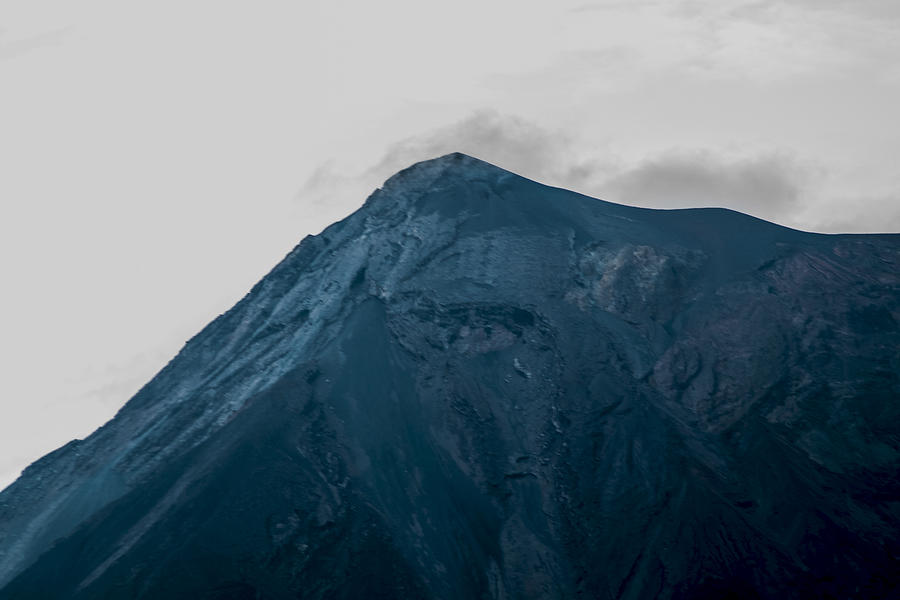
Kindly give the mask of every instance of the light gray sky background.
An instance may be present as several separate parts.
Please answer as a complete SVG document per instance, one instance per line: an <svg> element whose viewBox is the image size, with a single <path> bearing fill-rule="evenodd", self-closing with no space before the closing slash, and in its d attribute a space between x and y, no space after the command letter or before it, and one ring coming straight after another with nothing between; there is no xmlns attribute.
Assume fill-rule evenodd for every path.
<svg viewBox="0 0 900 600"><path fill-rule="evenodd" d="M724 205L793 227L824 232L900 231L900 126L900 3L895 0L663 0L599 1L534 0L226 1L0 0L0 370L0 488L11 481L25 465L72 438L84 437L106 420L200 328L235 302L302 237L351 212L389 175L413 162L459 149L532 178L622 203L659 207Z"/></svg>

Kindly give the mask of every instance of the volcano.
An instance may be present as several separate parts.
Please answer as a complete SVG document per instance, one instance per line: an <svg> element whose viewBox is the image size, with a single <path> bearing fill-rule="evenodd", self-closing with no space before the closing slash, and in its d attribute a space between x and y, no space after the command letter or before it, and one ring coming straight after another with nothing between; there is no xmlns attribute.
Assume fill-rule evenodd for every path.
<svg viewBox="0 0 900 600"><path fill-rule="evenodd" d="M537 183L466 155L453 154L414 165L390 178L358 211L298 245L236 305L201 331L104 426L33 463L0 496L0 599L69 598L323 599L328 598L889 598L900 594L900 235L825 235L800 232L725 209L652 210L618 205Z"/></svg>

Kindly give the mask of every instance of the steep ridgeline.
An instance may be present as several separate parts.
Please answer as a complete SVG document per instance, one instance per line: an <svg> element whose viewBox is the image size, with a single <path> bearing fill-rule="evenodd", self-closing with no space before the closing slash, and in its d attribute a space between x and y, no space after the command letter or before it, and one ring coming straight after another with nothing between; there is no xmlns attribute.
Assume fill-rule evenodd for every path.
<svg viewBox="0 0 900 600"><path fill-rule="evenodd" d="M0 497L0 599L23 598L719 598L898 597L900 555L900 235L820 235L798 232L723 209L657 211L621 206L541 185L462 154L416 164L393 177L352 216L303 241L235 307L203 330L104 427L34 463Z"/></svg>

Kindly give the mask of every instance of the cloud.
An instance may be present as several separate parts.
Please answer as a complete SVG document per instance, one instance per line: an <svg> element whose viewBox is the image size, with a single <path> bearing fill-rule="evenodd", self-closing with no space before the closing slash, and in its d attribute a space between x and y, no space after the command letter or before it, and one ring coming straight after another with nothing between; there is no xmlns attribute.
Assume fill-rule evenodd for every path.
<svg viewBox="0 0 900 600"><path fill-rule="evenodd" d="M589 165L578 160L573 139L563 133L546 129L518 117L501 115L493 110L476 111L458 122L391 143L375 165L362 171L355 172L335 160L327 161L314 170L298 194L298 205L304 217L322 227L360 205L369 194L394 173L414 163L453 152L465 153L534 179L558 185L564 183L577 187L590 179L603 166L599 160Z"/></svg>
<svg viewBox="0 0 900 600"><path fill-rule="evenodd" d="M900 229L900 214L894 209L896 196L841 200L824 182L825 166L782 153L760 151L754 154L737 155L714 148L681 148L624 159L611 149L602 150L569 134L549 129L518 117L501 115L494 111L478 111L457 122L394 142L371 167L355 171L333 159L315 169L298 195L298 210L322 228L360 206L368 195L394 173L414 163L456 151L472 155L529 178L618 203L651 208L725 207L796 228L826 232L890 231Z"/></svg>
<svg viewBox="0 0 900 600"><path fill-rule="evenodd" d="M492 111L481 111L449 126L393 144L379 163L369 171L373 177L385 178L414 162L455 151L469 154L541 182L580 191L615 202L657 208L712 206L726 207L774 220L789 218L799 207L806 175L805 169L787 156L777 155L725 158L707 150L677 150L631 163L623 161L612 154L600 158L585 142L562 132L550 130L517 117L504 116Z"/></svg>
<svg viewBox="0 0 900 600"><path fill-rule="evenodd" d="M816 207L806 219L812 226L813 230L826 233L900 233L900 189L896 192L877 195L836 196L827 200L820 206Z"/></svg>
<svg viewBox="0 0 900 600"><path fill-rule="evenodd" d="M793 0L789 3L770 0L734 0L727 2L711 0L643 0L631 3L620 0L609 0L572 7L579 19L569 26L587 41L577 47L581 54L599 53L596 60L574 60L564 56L551 65L540 65L533 70L532 76L541 82L549 75L556 81L581 79L612 94L626 86L657 80L660 75L677 71L680 78L751 83L790 83L798 77L825 78L868 70L880 78L894 73L897 53L896 19L900 18L900 4L893 0ZM601 52L615 46L626 61L605 61ZM532 80L530 89L540 92L542 88ZM516 75L527 80L529 73Z"/></svg>
<svg viewBox="0 0 900 600"><path fill-rule="evenodd" d="M0 60L12 59L27 53L46 47L59 45L69 33L69 27L49 31L15 40L7 41L0 39Z"/></svg>
<svg viewBox="0 0 900 600"><path fill-rule="evenodd" d="M610 199L627 204L658 208L674 208L708 206L726 207L772 220L780 220L791 216L799 208L804 176L804 171L790 159L778 156L767 156L733 160L722 159L707 152L675 152L649 159L615 176L603 184Z"/></svg>
<svg viewBox="0 0 900 600"><path fill-rule="evenodd" d="M894 0L795 0L796 4L815 10L830 10L856 14L874 19L900 19L900 5Z"/></svg>
<svg viewBox="0 0 900 600"><path fill-rule="evenodd" d="M414 162L456 151L471 155L506 168L528 174L536 178L546 178L556 174L560 166L569 157L572 140L565 133L550 131L518 117L501 115L493 111L479 111L456 123L419 136L409 138L393 144L373 170L379 173L392 173Z"/></svg>

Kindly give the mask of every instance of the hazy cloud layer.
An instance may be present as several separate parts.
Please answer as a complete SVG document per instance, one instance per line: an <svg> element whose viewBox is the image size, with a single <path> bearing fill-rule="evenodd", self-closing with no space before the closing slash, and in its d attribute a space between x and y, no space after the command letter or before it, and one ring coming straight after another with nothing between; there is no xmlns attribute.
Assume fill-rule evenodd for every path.
<svg viewBox="0 0 900 600"><path fill-rule="evenodd" d="M626 158L613 147L600 148L565 132L547 129L521 118L501 115L493 111L480 111L456 123L394 143L375 166L351 176L344 175L336 161L319 170L307 185L306 193L318 198L339 196L352 199L333 214L343 214L361 204L363 199L393 173L414 163L455 151L464 152L546 184L570 189L612 202L651 208L725 207L794 228L831 233L900 230L900 193L882 193L876 197L866 192L863 184L849 195L828 190L828 166L782 152L683 147Z"/></svg>
<svg viewBox="0 0 900 600"><path fill-rule="evenodd" d="M456 151L472 155L512 171L548 184L575 190L618 203L655 208L678 208L708 206L726 207L778 222L788 222L801 205L805 172L788 157L773 155L728 159L709 151L672 151L631 163L613 155L601 156L591 152L585 143L562 132L549 131L520 118L500 115L491 111L482 111L451 125L394 143L376 165L349 176L336 160L324 164L313 173L298 196L302 202L316 201L319 212L345 213L359 205L368 194L394 173L414 163Z"/></svg>
<svg viewBox="0 0 900 600"><path fill-rule="evenodd" d="M69 28L61 28L17 39L8 40L4 39L3 31L0 29L0 60L11 59L45 47L59 45L68 34Z"/></svg>
<svg viewBox="0 0 900 600"><path fill-rule="evenodd" d="M807 213L815 213L815 217L809 216L799 219L805 221L815 220L817 224L816 231L831 232L866 233L900 233L900 191L876 196L842 196L831 199L826 205L805 207Z"/></svg>
<svg viewBox="0 0 900 600"><path fill-rule="evenodd" d="M741 160L727 161L708 152L681 152L650 159L618 175L605 183L609 196L623 203L656 208L676 208L706 206L727 207L771 220L780 220L797 209L800 200L802 180L800 169L784 157L768 156Z"/></svg>
<svg viewBox="0 0 900 600"><path fill-rule="evenodd" d="M857 14L879 19L900 19L900 4L894 0L793 0L796 4L815 10L834 10ZM759 2L763 4L782 4L776 0L769 0L769 2Z"/></svg>

